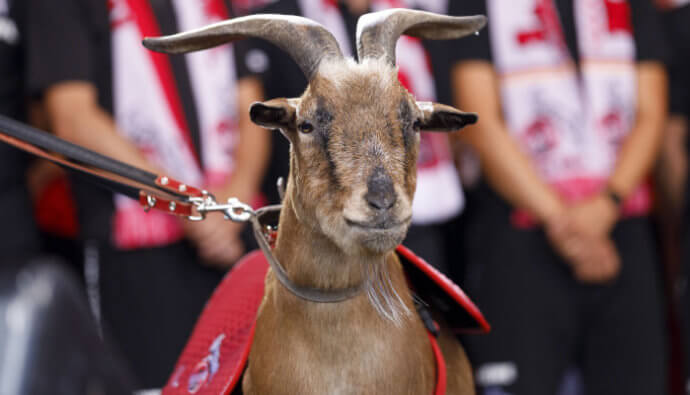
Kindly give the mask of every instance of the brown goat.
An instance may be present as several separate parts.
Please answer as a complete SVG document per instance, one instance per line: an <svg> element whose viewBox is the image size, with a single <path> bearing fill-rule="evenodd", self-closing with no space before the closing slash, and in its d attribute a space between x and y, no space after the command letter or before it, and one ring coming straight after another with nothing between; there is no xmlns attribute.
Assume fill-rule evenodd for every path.
<svg viewBox="0 0 690 395"><path fill-rule="evenodd" d="M258 313L255 335L243 384L244 394L432 394L436 380L435 362L425 327L415 312L413 299L394 249L402 241L409 227L416 181L416 166L420 130L453 131L476 121L476 116L440 104L420 103L399 83L395 66L395 44L401 33L428 39L458 38L477 31L485 24L485 17L447 17L419 11L396 9L361 16L357 27L359 62L343 57L333 36L320 25L306 19L292 16L258 15L226 21L205 28L168 37L144 40L148 48L174 54L207 48L249 36L265 38L291 54L310 81L302 97L294 99L277 99L251 105L251 119L259 125L280 130L291 143L290 172L273 256L285 269L286 278L271 270L267 276L264 299ZM444 330L438 339L448 366L448 394L474 394L471 368L459 343ZM317 303L320 295L335 294L356 290L336 303ZM300 290L309 290L318 297L305 296Z"/></svg>

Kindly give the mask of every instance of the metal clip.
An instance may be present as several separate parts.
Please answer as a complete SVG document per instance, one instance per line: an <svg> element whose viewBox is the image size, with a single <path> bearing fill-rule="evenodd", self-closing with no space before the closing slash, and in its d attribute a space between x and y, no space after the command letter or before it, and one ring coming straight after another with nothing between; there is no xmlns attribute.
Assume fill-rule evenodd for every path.
<svg viewBox="0 0 690 395"><path fill-rule="evenodd" d="M216 201L214 196L210 194L206 194L204 197L190 198L190 202L194 205L199 215L187 217L189 220L196 221L204 220L208 212L223 212L225 218L237 222L248 222L255 214L255 213L251 206L240 201L236 198L229 198L227 204L218 204Z"/></svg>
<svg viewBox="0 0 690 395"><path fill-rule="evenodd" d="M236 198L229 198L227 206L229 207L224 211L225 218L231 220L235 222L248 222L255 213L251 206L240 201Z"/></svg>

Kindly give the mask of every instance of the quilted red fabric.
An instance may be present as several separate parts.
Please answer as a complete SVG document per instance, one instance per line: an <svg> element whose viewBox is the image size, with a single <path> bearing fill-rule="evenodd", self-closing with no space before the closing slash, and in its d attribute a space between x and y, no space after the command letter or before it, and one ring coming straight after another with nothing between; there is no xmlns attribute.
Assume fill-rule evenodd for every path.
<svg viewBox="0 0 690 395"><path fill-rule="evenodd" d="M182 354L178 360L172 375L163 390L164 395L181 394L228 394L240 378L242 374L253 336L254 323L264 290L264 279L268 268L268 264L260 251L254 251L237 263L214 292L204 309Z"/></svg>
<svg viewBox="0 0 690 395"><path fill-rule="evenodd" d="M234 389L241 377L252 342L256 317L264 293L264 279L268 269L267 261L260 251L254 251L246 256L229 272L211 297L200 317L188 342L168 382L162 391L164 395L180 394L227 395ZM487 333L491 328L479 310L460 288L408 249L401 246L397 250L411 286L418 295L443 314L452 329L477 333ZM443 394L445 390L445 366L437 345L436 347L438 382L435 394ZM445 309L437 308L445 305Z"/></svg>

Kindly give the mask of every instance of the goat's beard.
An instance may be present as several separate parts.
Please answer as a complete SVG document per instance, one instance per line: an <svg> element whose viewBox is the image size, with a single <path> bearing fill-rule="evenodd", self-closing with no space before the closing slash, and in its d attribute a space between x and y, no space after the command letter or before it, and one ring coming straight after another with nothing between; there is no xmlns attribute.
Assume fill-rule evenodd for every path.
<svg viewBox="0 0 690 395"><path fill-rule="evenodd" d="M406 319L410 317L411 313L410 309L405 303L394 287L391 280L391 276L384 258L384 261L378 264L370 264L366 265L366 277L365 279L367 286L365 290L368 298L373 308L383 319L393 323L396 327L401 327Z"/></svg>

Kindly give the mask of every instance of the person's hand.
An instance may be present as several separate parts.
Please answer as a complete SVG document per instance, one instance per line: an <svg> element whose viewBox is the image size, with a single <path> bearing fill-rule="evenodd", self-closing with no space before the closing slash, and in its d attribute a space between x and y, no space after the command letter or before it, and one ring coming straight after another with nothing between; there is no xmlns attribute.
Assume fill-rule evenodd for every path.
<svg viewBox="0 0 690 395"><path fill-rule="evenodd" d="M604 194L598 194L598 195L580 202L575 203L568 208L569 225L576 229L577 232L595 237L603 238L608 237L618 218L618 209L615 203L608 197Z"/></svg>
<svg viewBox="0 0 690 395"><path fill-rule="evenodd" d="M545 231L556 252L563 257L570 266L575 277L583 283L604 283L613 280L617 275L620 269L620 259L614 245L608 236L596 236L588 230L583 231L576 223L571 212L567 210L545 224Z"/></svg>
<svg viewBox="0 0 690 395"><path fill-rule="evenodd" d="M612 282L619 274L621 265L619 256L614 244L608 237L604 239L593 239L585 247L590 257L582 259L573 260L569 262L574 276L578 280L583 283L596 284L600 284Z"/></svg>
<svg viewBox="0 0 690 395"><path fill-rule="evenodd" d="M244 224L235 223L225 219L220 213L211 213L202 221L192 221L184 220L183 225L187 238L196 246L199 255L203 262L210 265L228 268L232 266L244 253L244 247L239 235Z"/></svg>

